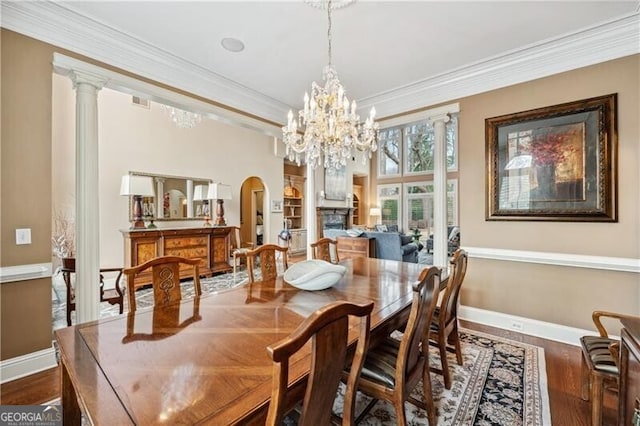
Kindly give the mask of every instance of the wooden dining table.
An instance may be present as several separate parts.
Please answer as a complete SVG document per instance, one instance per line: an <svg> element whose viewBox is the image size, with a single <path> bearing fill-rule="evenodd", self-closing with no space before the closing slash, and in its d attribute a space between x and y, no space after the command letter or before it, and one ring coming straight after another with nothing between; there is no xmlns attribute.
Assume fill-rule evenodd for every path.
<svg viewBox="0 0 640 426"><path fill-rule="evenodd" d="M65 424L80 424L82 414L92 424L114 425L137 424L264 424L271 394L273 364L266 347L288 336L314 311L334 301L348 301L356 303L374 302L371 323L372 343L406 321L412 300L412 287L424 265L377 259L357 258L340 262L348 269L342 279L332 287L321 291L300 290L288 284L280 277L274 280L242 285L226 291L180 302L169 307L142 309L131 313L56 330L61 362L63 416ZM303 390L309 370L310 347L309 343L291 361L289 382ZM349 339L355 344L358 323L354 318Z"/></svg>

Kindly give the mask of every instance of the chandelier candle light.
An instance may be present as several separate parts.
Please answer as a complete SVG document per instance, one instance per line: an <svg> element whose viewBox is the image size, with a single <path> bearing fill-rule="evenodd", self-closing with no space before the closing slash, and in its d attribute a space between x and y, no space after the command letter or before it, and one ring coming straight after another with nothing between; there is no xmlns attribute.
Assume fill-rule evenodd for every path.
<svg viewBox="0 0 640 426"><path fill-rule="evenodd" d="M334 69L331 58L332 0L328 0L326 5L328 13L328 64L323 71L324 87L320 87L316 82L312 82L311 97L305 92L304 99L304 109L298 112L298 118L294 119L293 111L289 111L287 124L283 129L283 139L289 159L300 165L301 153L305 153L305 163L314 169L323 162L324 168L337 170L345 166L356 150L363 152L368 155L363 157L363 163L377 150L378 124L375 120L375 108L371 108L370 115L362 125L360 117L356 112L356 104L355 100L350 103ZM298 134L298 126L305 128L302 136Z"/></svg>

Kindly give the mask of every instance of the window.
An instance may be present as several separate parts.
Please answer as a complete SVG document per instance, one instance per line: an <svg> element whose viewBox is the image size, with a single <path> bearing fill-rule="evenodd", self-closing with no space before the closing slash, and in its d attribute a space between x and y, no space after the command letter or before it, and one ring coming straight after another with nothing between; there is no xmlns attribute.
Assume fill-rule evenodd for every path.
<svg viewBox="0 0 640 426"><path fill-rule="evenodd" d="M424 120L381 130L379 134L378 177L383 178L405 175L432 174L434 169L433 159L435 136L435 131L432 124ZM457 114L450 114L451 119L446 125L447 171L457 171L457 141L458 119ZM403 166L401 171L401 162Z"/></svg>
<svg viewBox="0 0 640 426"><path fill-rule="evenodd" d="M378 176L385 177L400 176L402 129L398 127L397 128L384 129L379 131L378 167Z"/></svg>
<svg viewBox="0 0 640 426"><path fill-rule="evenodd" d="M378 171L377 180L378 205L382 208L382 224L396 224L405 233L417 228L425 240L433 231L434 205L433 197L435 190L433 182L434 164L435 130L433 125L423 117L435 117L445 113L449 114L450 119L445 125L447 176L447 225L458 225L458 187L457 180L458 162L457 158L458 138L458 104L452 104L428 111L417 113L405 119L409 122L401 122L402 118L389 121L388 127L379 131Z"/></svg>
<svg viewBox="0 0 640 426"><path fill-rule="evenodd" d="M433 233L434 207L433 195L434 191L433 182L404 183L405 209L407 214L402 227L406 233L417 228L425 238ZM458 225L457 210L457 179L450 179L447 183L447 225Z"/></svg>
<svg viewBox="0 0 640 426"><path fill-rule="evenodd" d="M389 185L378 185L378 201L381 208L381 223L387 225L397 225L399 230L401 227L401 184L393 184Z"/></svg>

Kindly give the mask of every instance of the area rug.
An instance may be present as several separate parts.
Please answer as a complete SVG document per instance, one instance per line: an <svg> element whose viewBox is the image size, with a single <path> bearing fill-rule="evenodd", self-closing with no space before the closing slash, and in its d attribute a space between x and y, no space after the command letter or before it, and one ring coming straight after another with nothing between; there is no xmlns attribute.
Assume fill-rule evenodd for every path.
<svg viewBox="0 0 640 426"><path fill-rule="evenodd" d="M464 364L460 366L456 363L455 354L448 354L449 367L452 374L452 389L445 389L442 375L431 373L432 387L436 409L437 425L477 425L542 426L551 425L543 348L463 329L460 334ZM368 415L362 420L361 425L397 425L396 414L392 404L379 400ZM407 402L405 408L408 425L428 425L427 412ZM356 404L356 415L361 412L371 399L359 392ZM334 407L334 413L341 414L345 386L341 385ZM440 366L439 354L436 348L430 348L430 365ZM424 400L421 381L411 395L418 400Z"/></svg>

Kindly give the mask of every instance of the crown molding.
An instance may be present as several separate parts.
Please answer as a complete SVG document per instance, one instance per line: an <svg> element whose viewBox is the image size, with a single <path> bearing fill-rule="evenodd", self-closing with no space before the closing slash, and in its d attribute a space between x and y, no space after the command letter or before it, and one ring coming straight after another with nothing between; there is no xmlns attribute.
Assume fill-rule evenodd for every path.
<svg viewBox="0 0 640 426"><path fill-rule="evenodd" d="M374 105L380 117L390 116L489 91L627 56L640 53L640 14L636 12L577 32L546 40L501 54L451 71L382 93L358 100L359 108L366 111Z"/></svg>
<svg viewBox="0 0 640 426"><path fill-rule="evenodd" d="M214 101L232 109L240 110L275 123L283 123L290 106L197 65L100 23L82 16L58 3L50 1L26 2L6 1L1 4L1 26L6 28L86 56L167 85ZM445 102L630 55L640 53L640 14L636 12L581 31L546 40L385 92L358 100L359 111L368 111L374 104L380 117L391 116Z"/></svg>
<svg viewBox="0 0 640 426"><path fill-rule="evenodd" d="M245 111L271 121L278 123L283 121L290 107L285 104L186 60L182 59L148 43L143 42L127 34L85 17L67 8L63 4L50 1L25 2L1 2L1 26L51 44L86 56L127 71L216 102L238 110Z"/></svg>

